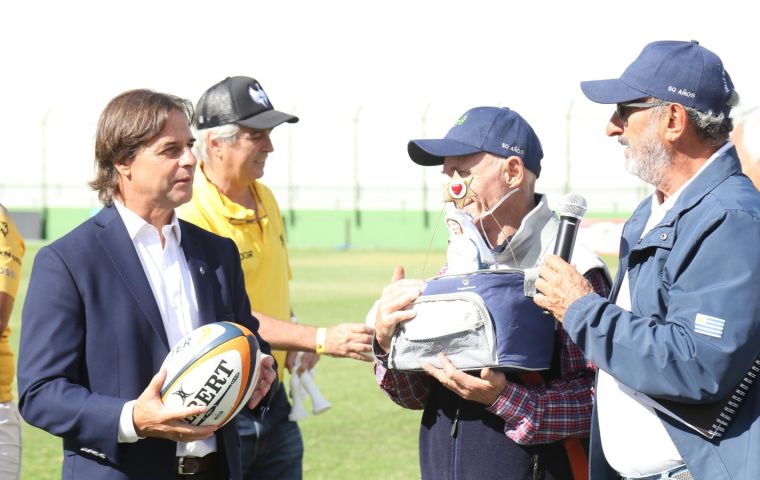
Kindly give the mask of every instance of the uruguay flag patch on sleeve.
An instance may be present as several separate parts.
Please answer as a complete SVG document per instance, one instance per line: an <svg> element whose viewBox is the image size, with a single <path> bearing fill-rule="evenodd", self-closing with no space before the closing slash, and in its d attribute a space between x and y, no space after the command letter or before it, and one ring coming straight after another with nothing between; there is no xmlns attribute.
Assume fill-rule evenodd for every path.
<svg viewBox="0 0 760 480"><path fill-rule="evenodd" d="M695 323L694 328L694 332L717 338L721 338L725 322L725 320L707 315L699 313L695 316Z"/></svg>

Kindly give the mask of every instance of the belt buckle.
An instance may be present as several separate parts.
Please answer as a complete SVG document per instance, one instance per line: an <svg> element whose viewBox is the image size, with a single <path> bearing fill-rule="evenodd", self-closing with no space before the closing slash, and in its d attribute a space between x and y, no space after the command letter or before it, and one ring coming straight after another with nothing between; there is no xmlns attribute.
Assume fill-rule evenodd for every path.
<svg viewBox="0 0 760 480"><path fill-rule="evenodd" d="M186 472L184 471L185 465L184 466L186 457L179 457L177 461L177 474L180 475L194 475L197 473L195 472Z"/></svg>
<svg viewBox="0 0 760 480"><path fill-rule="evenodd" d="M674 480L693 480L693 477L685 464L684 466L674 469L669 472L669 476L667 478Z"/></svg>

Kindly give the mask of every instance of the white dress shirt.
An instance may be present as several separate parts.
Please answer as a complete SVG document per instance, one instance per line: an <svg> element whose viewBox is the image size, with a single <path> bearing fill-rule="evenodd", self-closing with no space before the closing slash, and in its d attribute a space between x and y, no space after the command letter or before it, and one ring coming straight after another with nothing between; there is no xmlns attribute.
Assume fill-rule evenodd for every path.
<svg viewBox="0 0 760 480"><path fill-rule="evenodd" d="M181 246L181 232L176 214L173 213L171 222L161 229L166 244L162 246L159 231L152 225L117 201L113 202L125 225L150 285L159 309L170 347L200 325L198 306L194 286L188 265ZM133 421L133 410L136 399L124 404L120 420L118 441L122 443L131 443L139 440ZM201 457L216 450L216 440L214 436L202 441L177 443L177 456L194 456Z"/></svg>
<svg viewBox="0 0 760 480"><path fill-rule="evenodd" d="M654 402L646 395L636 391L618 381L608 373L600 369L598 373L597 388L597 404L601 441L605 457L610 466L622 475L634 477L651 475L677 467L684 463L668 433L653 408ZM657 195L652 195L651 214L642 232L642 238L661 221L686 187L719 155L732 146L730 141L709 158L696 174L663 202L659 203ZM615 304L626 310L631 311L631 300L628 274L626 271Z"/></svg>

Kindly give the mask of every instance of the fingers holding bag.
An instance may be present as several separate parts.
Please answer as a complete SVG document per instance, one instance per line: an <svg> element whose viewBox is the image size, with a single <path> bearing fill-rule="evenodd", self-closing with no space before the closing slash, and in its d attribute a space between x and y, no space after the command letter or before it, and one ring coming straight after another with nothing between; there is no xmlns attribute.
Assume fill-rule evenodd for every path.
<svg viewBox="0 0 760 480"><path fill-rule="evenodd" d="M377 303L375 318L375 334L378 344L383 351L388 352L390 348L391 340L398 323L414 318L415 312L407 307L421 294L425 287L425 282L418 279L405 279L403 267L396 267L392 279L392 283L385 287L381 297Z"/></svg>

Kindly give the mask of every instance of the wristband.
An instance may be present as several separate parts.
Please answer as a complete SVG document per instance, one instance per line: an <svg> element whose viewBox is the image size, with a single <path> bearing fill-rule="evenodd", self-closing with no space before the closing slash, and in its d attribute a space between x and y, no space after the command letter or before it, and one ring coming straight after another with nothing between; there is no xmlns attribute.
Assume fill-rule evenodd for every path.
<svg viewBox="0 0 760 480"><path fill-rule="evenodd" d="M320 355L326 352L325 346L326 336L326 328L322 327L317 329L316 336L316 344L315 349L316 353Z"/></svg>

